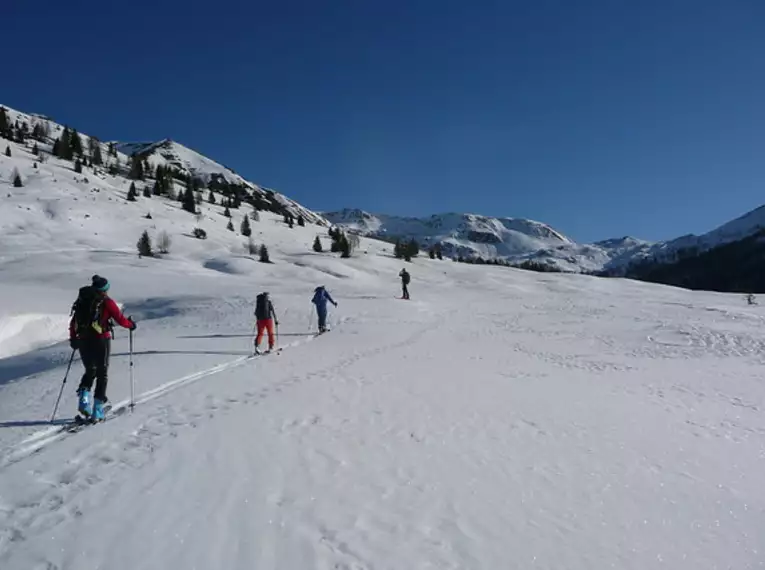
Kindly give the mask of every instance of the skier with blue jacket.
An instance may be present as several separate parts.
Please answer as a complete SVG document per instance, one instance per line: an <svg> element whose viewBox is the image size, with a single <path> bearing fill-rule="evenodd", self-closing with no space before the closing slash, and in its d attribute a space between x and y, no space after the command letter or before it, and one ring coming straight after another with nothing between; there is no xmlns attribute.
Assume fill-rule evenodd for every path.
<svg viewBox="0 0 765 570"><path fill-rule="evenodd" d="M312 302L316 307L318 317L319 333L327 332L326 319L327 321L327 302L332 303L336 308L338 305L332 298L324 286L320 286L315 289Z"/></svg>

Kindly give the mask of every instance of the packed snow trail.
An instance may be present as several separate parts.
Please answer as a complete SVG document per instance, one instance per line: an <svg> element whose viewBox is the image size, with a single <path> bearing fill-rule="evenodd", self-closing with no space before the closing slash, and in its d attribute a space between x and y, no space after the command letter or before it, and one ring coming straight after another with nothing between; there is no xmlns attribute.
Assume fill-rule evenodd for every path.
<svg viewBox="0 0 765 570"><path fill-rule="evenodd" d="M399 301L384 295L347 291L339 299L347 321L327 335L250 366L234 367L139 406L136 412L76 435L0 471L0 565L4 568L107 568L113 570L168 568L589 568L756 568L762 566L765 535L765 496L761 483L765 443L759 331L763 317L741 307L739 299L626 282L567 276L546 276L486 267L479 275L451 264L429 288L427 300ZM235 335L215 339L222 352L243 344Z"/></svg>

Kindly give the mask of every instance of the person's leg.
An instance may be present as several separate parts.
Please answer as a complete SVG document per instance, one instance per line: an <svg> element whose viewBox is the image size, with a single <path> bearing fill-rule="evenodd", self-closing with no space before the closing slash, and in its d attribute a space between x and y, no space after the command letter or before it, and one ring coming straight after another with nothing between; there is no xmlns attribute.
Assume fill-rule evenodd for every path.
<svg viewBox="0 0 765 570"><path fill-rule="evenodd" d="M90 391L92 388L94 380L96 376L96 368L93 353L92 342L87 342L81 341L79 351L84 370L78 389L78 393L84 390Z"/></svg>
<svg viewBox="0 0 765 570"><path fill-rule="evenodd" d="M255 348L257 349L260 345L263 339L264 334L266 326L265 325L265 321L261 320L257 320L257 334L255 342Z"/></svg>
<svg viewBox="0 0 765 570"><path fill-rule="evenodd" d="M97 347L96 364L96 382L95 399L104 403L108 401L106 393L108 381L108 370L110 355L110 349L111 339L99 339Z"/></svg>
<svg viewBox="0 0 765 570"><path fill-rule="evenodd" d="M268 319L266 323L268 336L269 346L269 350L273 349L275 345L274 323L273 319Z"/></svg>

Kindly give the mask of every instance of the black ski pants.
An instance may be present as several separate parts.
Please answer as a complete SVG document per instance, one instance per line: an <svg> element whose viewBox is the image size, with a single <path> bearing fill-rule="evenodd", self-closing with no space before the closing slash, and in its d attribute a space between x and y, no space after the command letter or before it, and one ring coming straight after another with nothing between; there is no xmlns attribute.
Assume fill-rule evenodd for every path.
<svg viewBox="0 0 765 570"><path fill-rule="evenodd" d="M108 368L109 364L111 339L94 338L80 341L79 352L85 371L82 377L79 388L83 389L91 390L95 379L96 385L94 397L100 401L107 402L106 392L108 380Z"/></svg>
<svg viewBox="0 0 765 570"><path fill-rule="evenodd" d="M408 284L403 282L402 283L402 295L403 299L409 299L410 297L409 298Z"/></svg>

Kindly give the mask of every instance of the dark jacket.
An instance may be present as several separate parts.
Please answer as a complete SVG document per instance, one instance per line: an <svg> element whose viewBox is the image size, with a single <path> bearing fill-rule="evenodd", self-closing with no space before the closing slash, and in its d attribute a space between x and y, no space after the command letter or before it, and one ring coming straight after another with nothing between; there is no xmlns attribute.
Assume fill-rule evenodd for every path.
<svg viewBox="0 0 765 570"><path fill-rule="evenodd" d="M257 320L261 320L276 319L274 307L268 296L264 294L259 294L256 299L256 304L255 315Z"/></svg>
<svg viewBox="0 0 765 570"><path fill-rule="evenodd" d="M330 302L337 307L337 303L332 299L331 295L327 292L325 288L321 287L317 287L313 296L312 301L316 306L318 311L326 312L327 306L327 302Z"/></svg>

